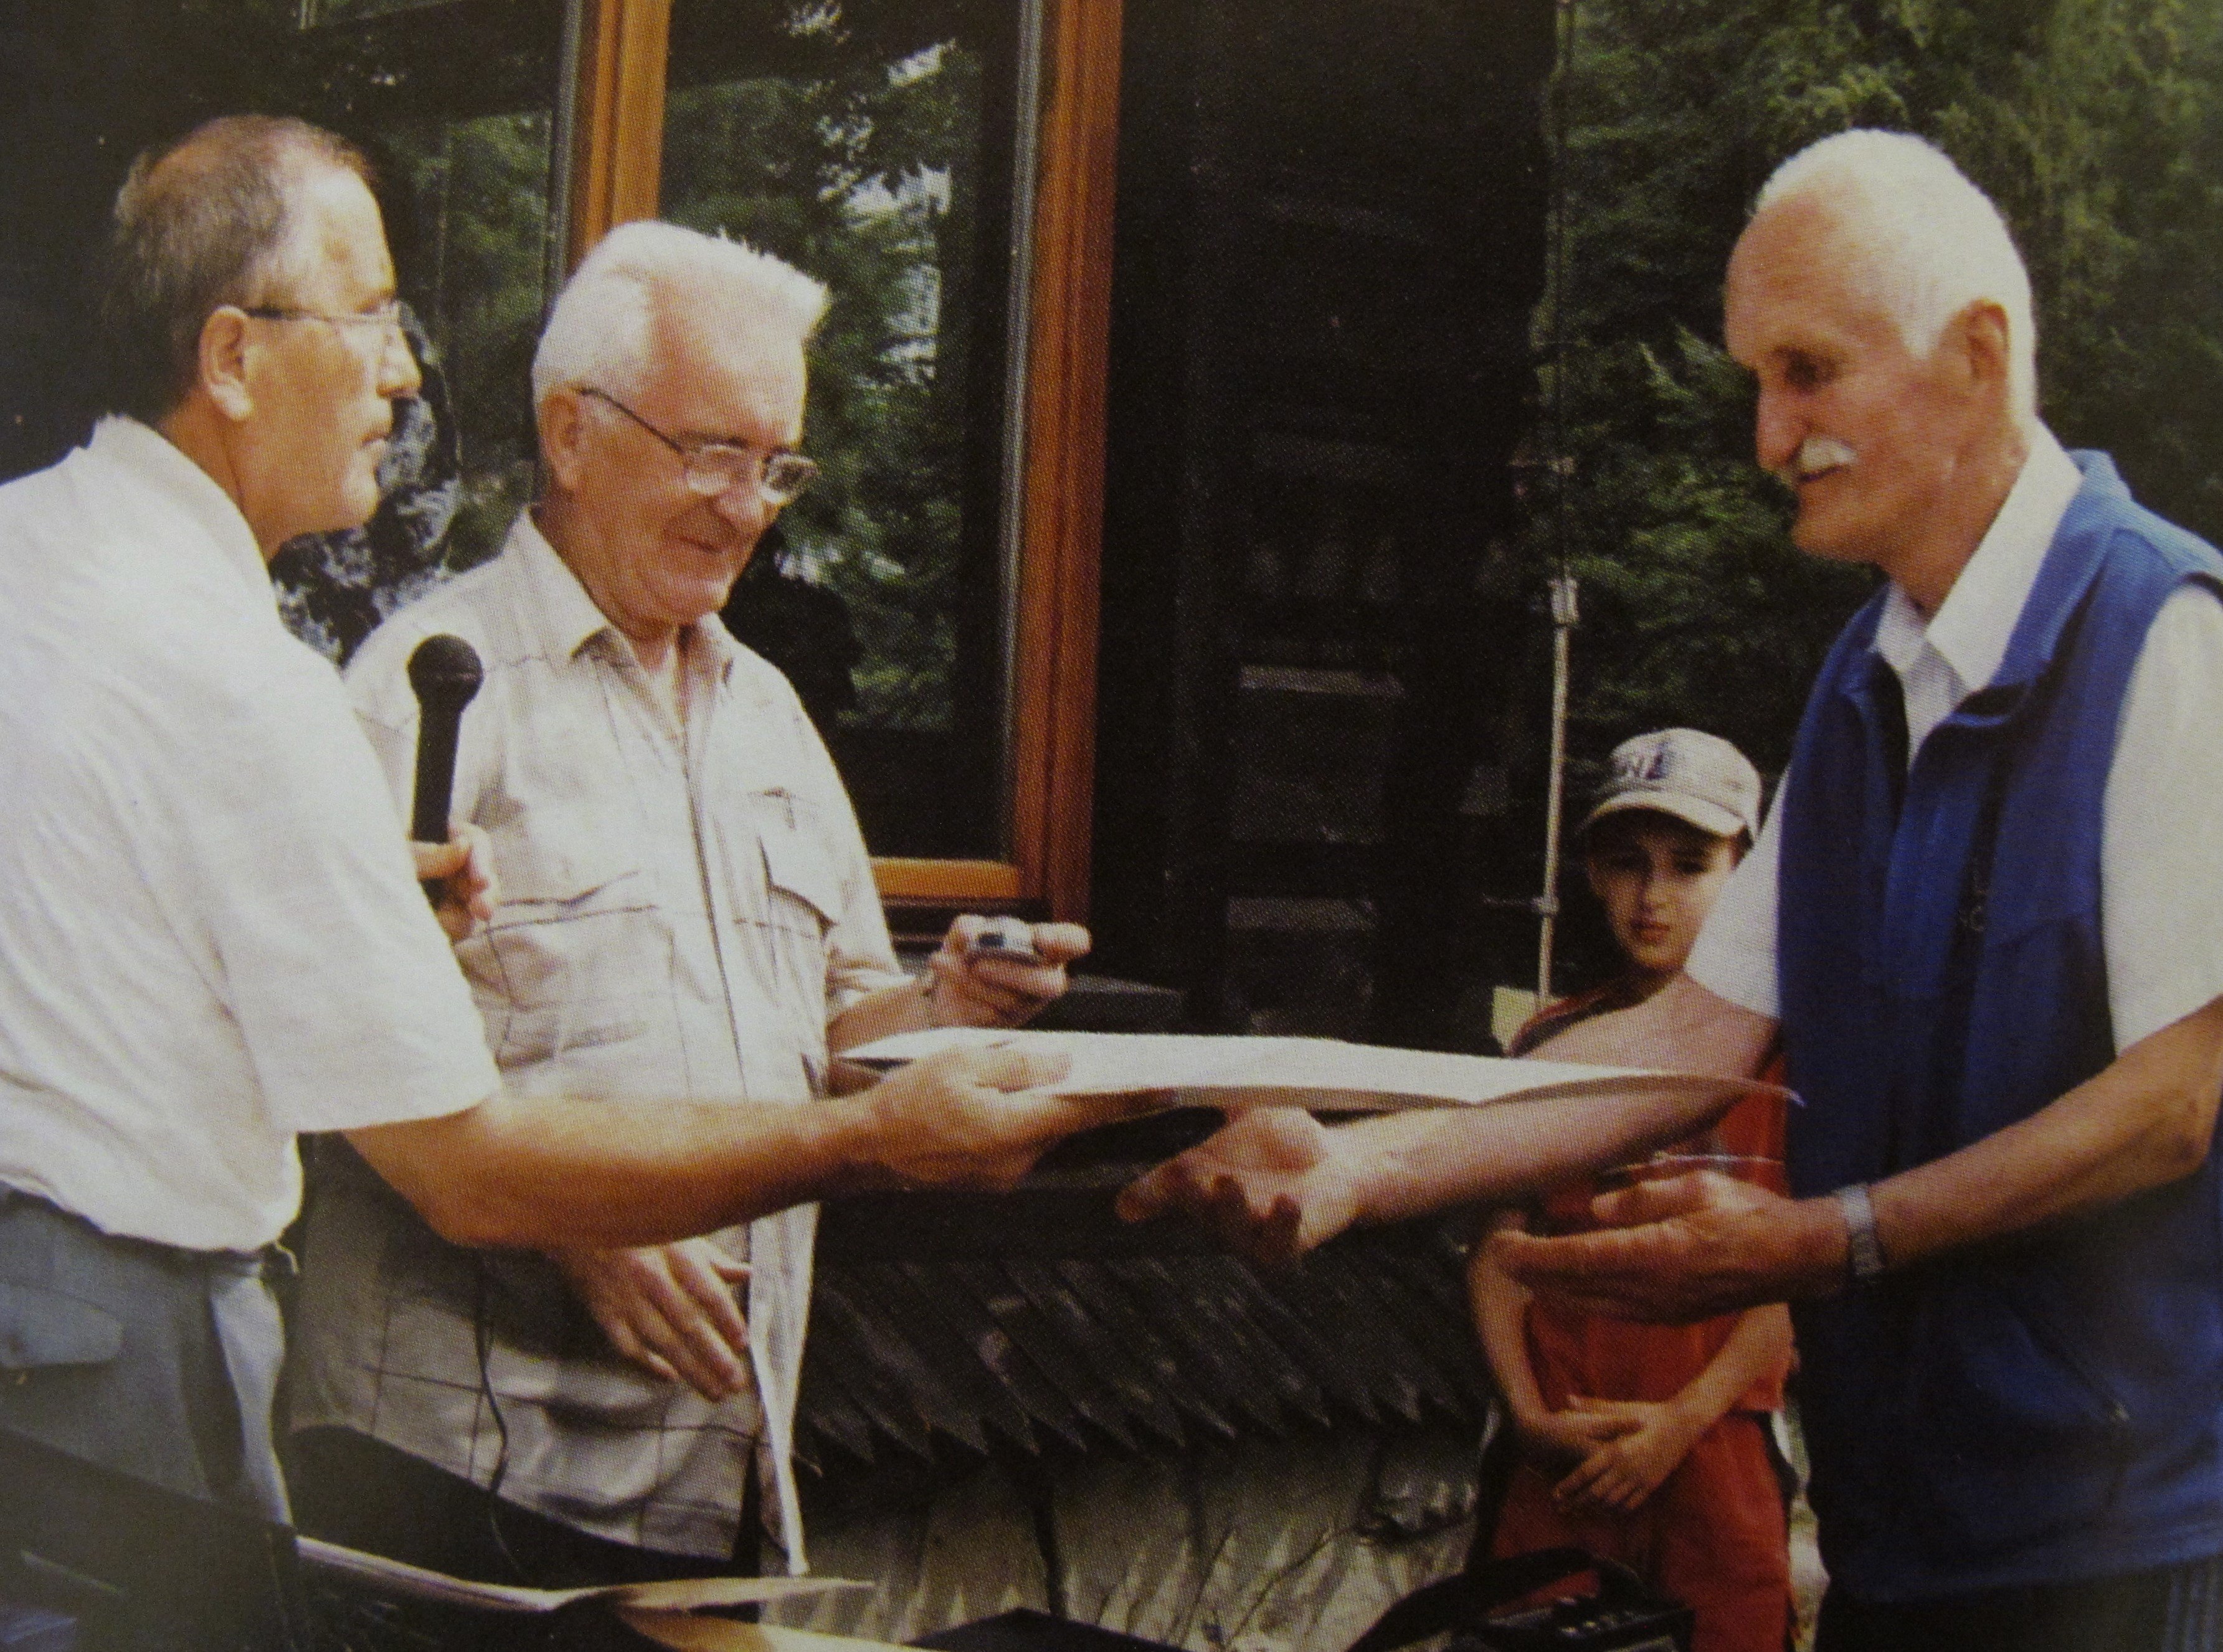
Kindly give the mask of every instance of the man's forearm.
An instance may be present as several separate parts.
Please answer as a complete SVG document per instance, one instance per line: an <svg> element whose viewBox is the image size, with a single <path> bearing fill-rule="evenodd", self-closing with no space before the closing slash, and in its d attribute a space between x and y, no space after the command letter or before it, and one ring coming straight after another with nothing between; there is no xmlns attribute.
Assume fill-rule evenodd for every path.
<svg viewBox="0 0 2223 1652"><path fill-rule="evenodd" d="M1943 1158L1890 1178L1871 1188L1878 1234L1887 1263L1895 1266L1950 1249L2092 1211L2194 1172L2207 1157L2223 1083L2223 998L2132 1046L2100 1072L2035 1114Z"/></svg>
<svg viewBox="0 0 2223 1652"><path fill-rule="evenodd" d="M633 1246L670 1241L736 1224L790 1206L891 1180L875 1165L872 1100L866 1094L803 1105L543 1100L517 1101L499 1094L463 1114L349 1133L356 1150L444 1235L456 1243L496 1247Z"/></svg>
<svg viewBox="0 0 2223 1652"><path fill-rule="evenodd" d="M1513 1197L1624 1162L1705 1128L1737 1099L1734 1090L1712 1096L1656 1092L1592 1097L1546 1109L1518 1102L1470 1110L1421 1109L1363 1122L1338 1134L1348 1157L1359 1221L1369 1223L1399 1221L1454 1203ZM1535 1058L1603 1065L1655 1068L1743 1077L1753 1077L1774 1042L1775 1024L1679 977L1645 1003L1578 1024L1535 1051Z"/></svg>
<svg viewBox="0 0 2223 1652"><path fill-rule="evenodd" d="M1754 1077L1775 1044L1777 1021L1723 999L1686 976L1678 975L1640 1004L1575 1023L1529 1053L1539 1058L1584 1064L1650 1068L1736 1077Z"/></svg>
<svg viewBox="0 0 2223 1652"><path fill-rule="evenodd" d="M1519 1197L1637 1158L1702 1129L1736 1099L1733 1090L1716 1095L1666 1092L1589 1097L1570 1103L1508 1102L1474 1109L1421 1109L1363 1121L1335 1132L1351 1175L1357 1222L1369 1225L1401 1221L1458 1204Z"/></svg>
<svg viewBox="0 0 2223 1652"><path fill-rule="evenodd" d="M1133 1115L1149 1097L1065 1097L1039 1089L1067 1070L1062 1056L998 1050L946 1053L914 1064L855 1096L794 1105L513 1099L500 1094L463 1115L349 1132L350 1142L447 1239L482 1247L630 1246L662 1242L735 1224L791 1205L863 1188L902 1185L1004 1189L1015 1184L1049 1144L1074 1131Z"/></svg>
<svg viewBox="0 0 2223 1652"><path fill-rule="evenodd" d="M930 999L930 983L923 979L913 979L880 988L847 1005L828 1025L828 1052L837 1056L845 1051L903 1033L926 1029L935 1025Z"/></svg>

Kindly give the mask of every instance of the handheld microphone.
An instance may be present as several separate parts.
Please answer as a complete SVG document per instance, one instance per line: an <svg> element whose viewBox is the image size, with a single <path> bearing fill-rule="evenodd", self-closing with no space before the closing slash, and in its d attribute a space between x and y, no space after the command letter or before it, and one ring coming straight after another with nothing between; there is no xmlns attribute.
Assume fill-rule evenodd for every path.
<svg viewBox="0 0 2223 1652"><path fill-rule="evenodd" d="M411 830L413 840L442 845L447 840L461 714L481 687L483 675L481 659L469 643L450 634L436 634L420 642L409 658L406 675L421 707ZM428 882L426 892L438 903L437 884Z"/></svg>

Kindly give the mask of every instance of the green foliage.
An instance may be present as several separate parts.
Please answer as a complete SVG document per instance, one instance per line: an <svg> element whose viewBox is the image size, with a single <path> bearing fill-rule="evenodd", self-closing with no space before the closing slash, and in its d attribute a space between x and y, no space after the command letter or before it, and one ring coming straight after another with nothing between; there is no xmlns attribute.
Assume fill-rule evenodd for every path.
<svg viewBox="0 0 2223 1652"><path fill-rule="evenodd" d="M960 571L961 474L981 94L979 60L952 43L926 49L892 65L873 54L829 53L811 74L710 84L673 92L665 146L665 215L693 227L735 236L782 256L828 284L834 302L813 350L808 449L823 467L822 481L783 519L792 556L847 604L864 656L856 675L860 721L885 728L946 729L951 725Z"/></svg>
<svg viewBox="0 0 2223 1652"><path fill-rule="evenodd" d="M1581 0L1573 60L1555 91L1565 100L1564 280L1538 313L1547 449L1553 409L1562 409L1571 470L1565 520L1537 512L1525 549L1539 568L1562 553L1584 584L1584 626L1578 639L1573 749L1593 760L1626 733L1668 722L1696 723L1735 739L1767 768L1784 761L1806 687L1831 633L1873 583L1867 575L1802 558L1787 543L1788 501L1751 462L1749 386L1717 348L1721 276L1752 196L1776 163L1813 138L1858 123L1912 129L1940 143L1999 204L2030 262L2039 307L2040 381L2046 419L2066 443L2111 449L2144 500L2212 539L2223 531L2223 10L2207 0ZM1564 377L1548 363L1564 336Z"/></svg>
<svg viewBox="0 0 2223 1652"><path fill-rule="evenodd" d="M444 559L451 568L464 569L495 554L516 512L532 496L536 449L528 380L545 302L551 122L544 111L527 111L449 121L434 118L397 124L384 135L400 175L415 200L417 223L430 255L414 260L407 278L408 295L447 346L437 360L446 373L461 449L463 493L447 539Z"/></svg>

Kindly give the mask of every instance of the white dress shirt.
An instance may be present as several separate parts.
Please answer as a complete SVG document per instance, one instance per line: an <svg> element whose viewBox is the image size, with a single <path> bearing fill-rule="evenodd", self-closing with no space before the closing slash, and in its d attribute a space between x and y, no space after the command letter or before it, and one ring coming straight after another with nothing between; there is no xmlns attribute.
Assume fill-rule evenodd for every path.
<svg viewBox="0 0 2223 1652"><path fill-rule="evenodd" d="M2101 852L2102 933L2117 1052L2223 996L2223 604L2207 587L2193 585L2172 594L2154 620L2126 690L2104 798ZM1899 678L1905 699L1910 766L1928 734L1996 674L2058 525L2081 482L2081 473L2050 434L2041 428L2010 495L1936 614L1928 620L1895 585L1889 591L1873 645ZM1781 795L1754 845L1722 890L1686 965L1690 977L1720 996L1770 1018L1779 1014L1776 947ZM1798 784L1795 767L1783 789Z"/></svg>
<svg viewBox="0 0 2223 1652"><path fill-rule="evenodd" d="M867 855L839 776L784 677L706 618L686 634L684 721L527 514L519 518L499 558L403 611L365 643L347 682L398 798L410 791L418 717L406 661L425 636L451 631L478 650L486 681L462 720L453 815L482 826L491 838L501 905L487 930L457 948L509 1088L520 1094L806 1103L823 1088L828 1020L864 993L900 982ZM507 1428L502 1496L600 1536L670 1552L722 1555L733 1550L744 1478L760 1435L788 1561L802 1565L799 1510L788 1457L809 1297L815 1206L791 1209L718 1236L725 1249L753 1265L746 1303L756 1391L717 1404L634 1366L612 1349L546 1259L517 1253L472 1260L361 1181L314 1207L293 1388L294 1425L346 1425L485 1485L506 1446L478 1391L476 1266L489 1269L488 1374Z"/></svg>
<svg viewBox="0 0 2223 1652"><path fill-rule="evenodd" d="M152 429L112 418L61 464L0 487L0 1180L73 1211L105 1231L193 1249L250 1251L274 1241L297 1211L301 1180L294 1135L452 1114L485 1099L498 1084L468 992L413 876L400 820L330 665L282 628L266 568L246 521L213 480Z"/></svg>

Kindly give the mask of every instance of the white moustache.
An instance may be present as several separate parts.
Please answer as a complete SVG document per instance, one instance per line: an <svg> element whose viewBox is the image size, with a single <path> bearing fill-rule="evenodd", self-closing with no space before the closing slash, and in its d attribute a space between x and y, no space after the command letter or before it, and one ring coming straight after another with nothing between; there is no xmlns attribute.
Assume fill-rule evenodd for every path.
<svg viewBox="0 0 2223 1652"><path fill-rule="evenodd" d="M1857 462L1857 453L1843 442L1833 437L1819 435L1808 437L1801 444L1792 462L1776 470L1778 477L1793 488L1799 483L1835 468L1852 466Z"/></svg>

